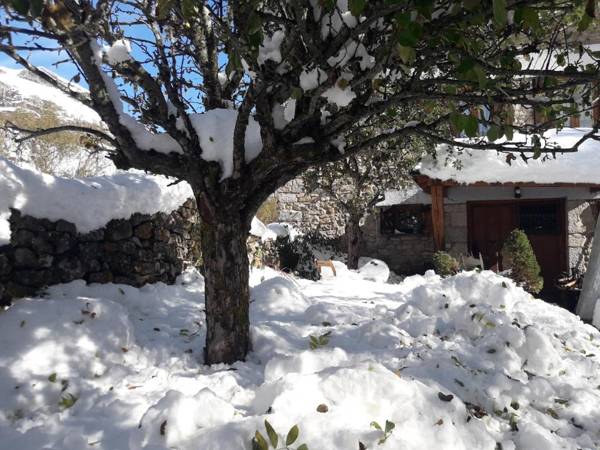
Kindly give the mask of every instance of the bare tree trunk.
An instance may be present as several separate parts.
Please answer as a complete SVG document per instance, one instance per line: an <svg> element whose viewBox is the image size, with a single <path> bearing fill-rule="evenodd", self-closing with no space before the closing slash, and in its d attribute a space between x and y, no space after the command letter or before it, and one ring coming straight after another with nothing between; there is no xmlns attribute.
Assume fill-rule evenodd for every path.
<svg viewBox="0 0 600 450"><path fill-rule="evenodd" d="M206 364L224 363L229 364L245 358L250 348L249 325L249 265L246 244L250 227L236 214L219 215L213 223L201 222L201 244L205 274L205 292L207 333L204 354Z"/></svg>
<svg viewBox="0 0 600 450"><path fill-rule="evenodd" d="M362 242L362 232L359 223L361 218L354 216L350 216L346 225L345 229L347 244L347 265L349 269L358 269L358 262L360 255L360 250Z"/></svg>

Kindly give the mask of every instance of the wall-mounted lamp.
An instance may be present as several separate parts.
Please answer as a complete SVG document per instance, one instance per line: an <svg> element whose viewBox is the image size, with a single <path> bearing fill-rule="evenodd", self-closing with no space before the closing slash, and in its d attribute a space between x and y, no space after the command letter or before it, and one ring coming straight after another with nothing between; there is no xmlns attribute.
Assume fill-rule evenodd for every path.
<svg viewBox="0 0 600 450"><path fill-rule="evenodd" d="M521 188L518 186L517 185L514 189L514 197L518 199L521 198L522 192L521 193Z"/></svg>

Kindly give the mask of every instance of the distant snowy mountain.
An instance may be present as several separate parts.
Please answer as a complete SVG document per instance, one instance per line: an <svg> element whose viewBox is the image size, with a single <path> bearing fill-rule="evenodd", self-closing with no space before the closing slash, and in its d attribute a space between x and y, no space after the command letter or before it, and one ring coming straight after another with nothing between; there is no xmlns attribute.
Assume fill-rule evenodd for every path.
<svg viewBox="0 0 600 450"><path fill-rule="evenodd" d="M104 128L104 124L96 112L26 69L13 69L0 66L0 127L8 121L26 129L50 128L66 124ZM69 132L53 134L30 140L18 145L9 131L0 128L0 155L21 166L27 166L53 175L69 177L101 175L113 173L115 169L111 162L106 159L103 154L90 152L86 145L89 140L84 134ZM74 91L87 92L84 88L49 71L48 73L57 78Z"/></svg>
<svg viewBox="0 0 600 450"><path fill-rule="evenodd" d="M13 69L0 66L0 109L23 107L34 107L39 102L48 102L56 106L57 113L66 119L74 119L92 124L100 124L101 120L96 112L71 97L25 69ZM52 74L63 81L73 89L85 92L85 89L76 84Z"/></svg>

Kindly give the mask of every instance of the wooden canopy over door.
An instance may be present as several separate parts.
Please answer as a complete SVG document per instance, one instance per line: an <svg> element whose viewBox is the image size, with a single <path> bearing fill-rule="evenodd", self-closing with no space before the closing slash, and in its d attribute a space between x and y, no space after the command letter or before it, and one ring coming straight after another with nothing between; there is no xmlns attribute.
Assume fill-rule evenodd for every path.
<svg viewBox="0 0 600 450"><path fill-rule="evenodd" d="M494 270L503 270L501 254L501 250L503 243L513 229L518 228L523 229L527 234L540 265L545 286L544 291L550 293L561 272L567 270L566 234L566 220L564 199L541 199L531 200L522 200L473 202L467 202L468 220L468 238L470 251L475 255L482 254L485 267Z"/></svg>

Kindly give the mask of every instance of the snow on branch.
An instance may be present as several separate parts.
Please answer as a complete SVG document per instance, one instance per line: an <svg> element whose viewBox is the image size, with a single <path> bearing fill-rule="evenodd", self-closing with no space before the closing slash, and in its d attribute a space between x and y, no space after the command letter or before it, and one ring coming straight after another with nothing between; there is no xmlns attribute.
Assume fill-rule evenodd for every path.
<svg viewBox="0 0 600 450"><path fill-rule="evenodd" d="M595 97L591 86L600 80L600 54L581 40L581 33L591 22L585 0L525 0L518 2L469 2L457 1L408 2L327 0L243 2L123 2L57 1L36 6L19 0L3 7L11 21L1 26L0 49L45 79L50 78L29 62L15 44L16 39L42 37L64 48L89 85L90 93L69 93L93 106L111 131L120 167L133 167L197 181L195 185L214 204L223 195L254 204L276 187L310 166L340 159L394 141L416 137L453 145L456 135L474 139L467 144L481 150L552 152L556 149L530 141L515 144L510 137L519 132L543 132L544 128L564 126L569 117L590 108ZM512 120L511 108L529 108L545 120L534 127ZM385 123L377 135L362 132L377 123ZM595 138L597 129L583 135L582 140Z"/></svg>

